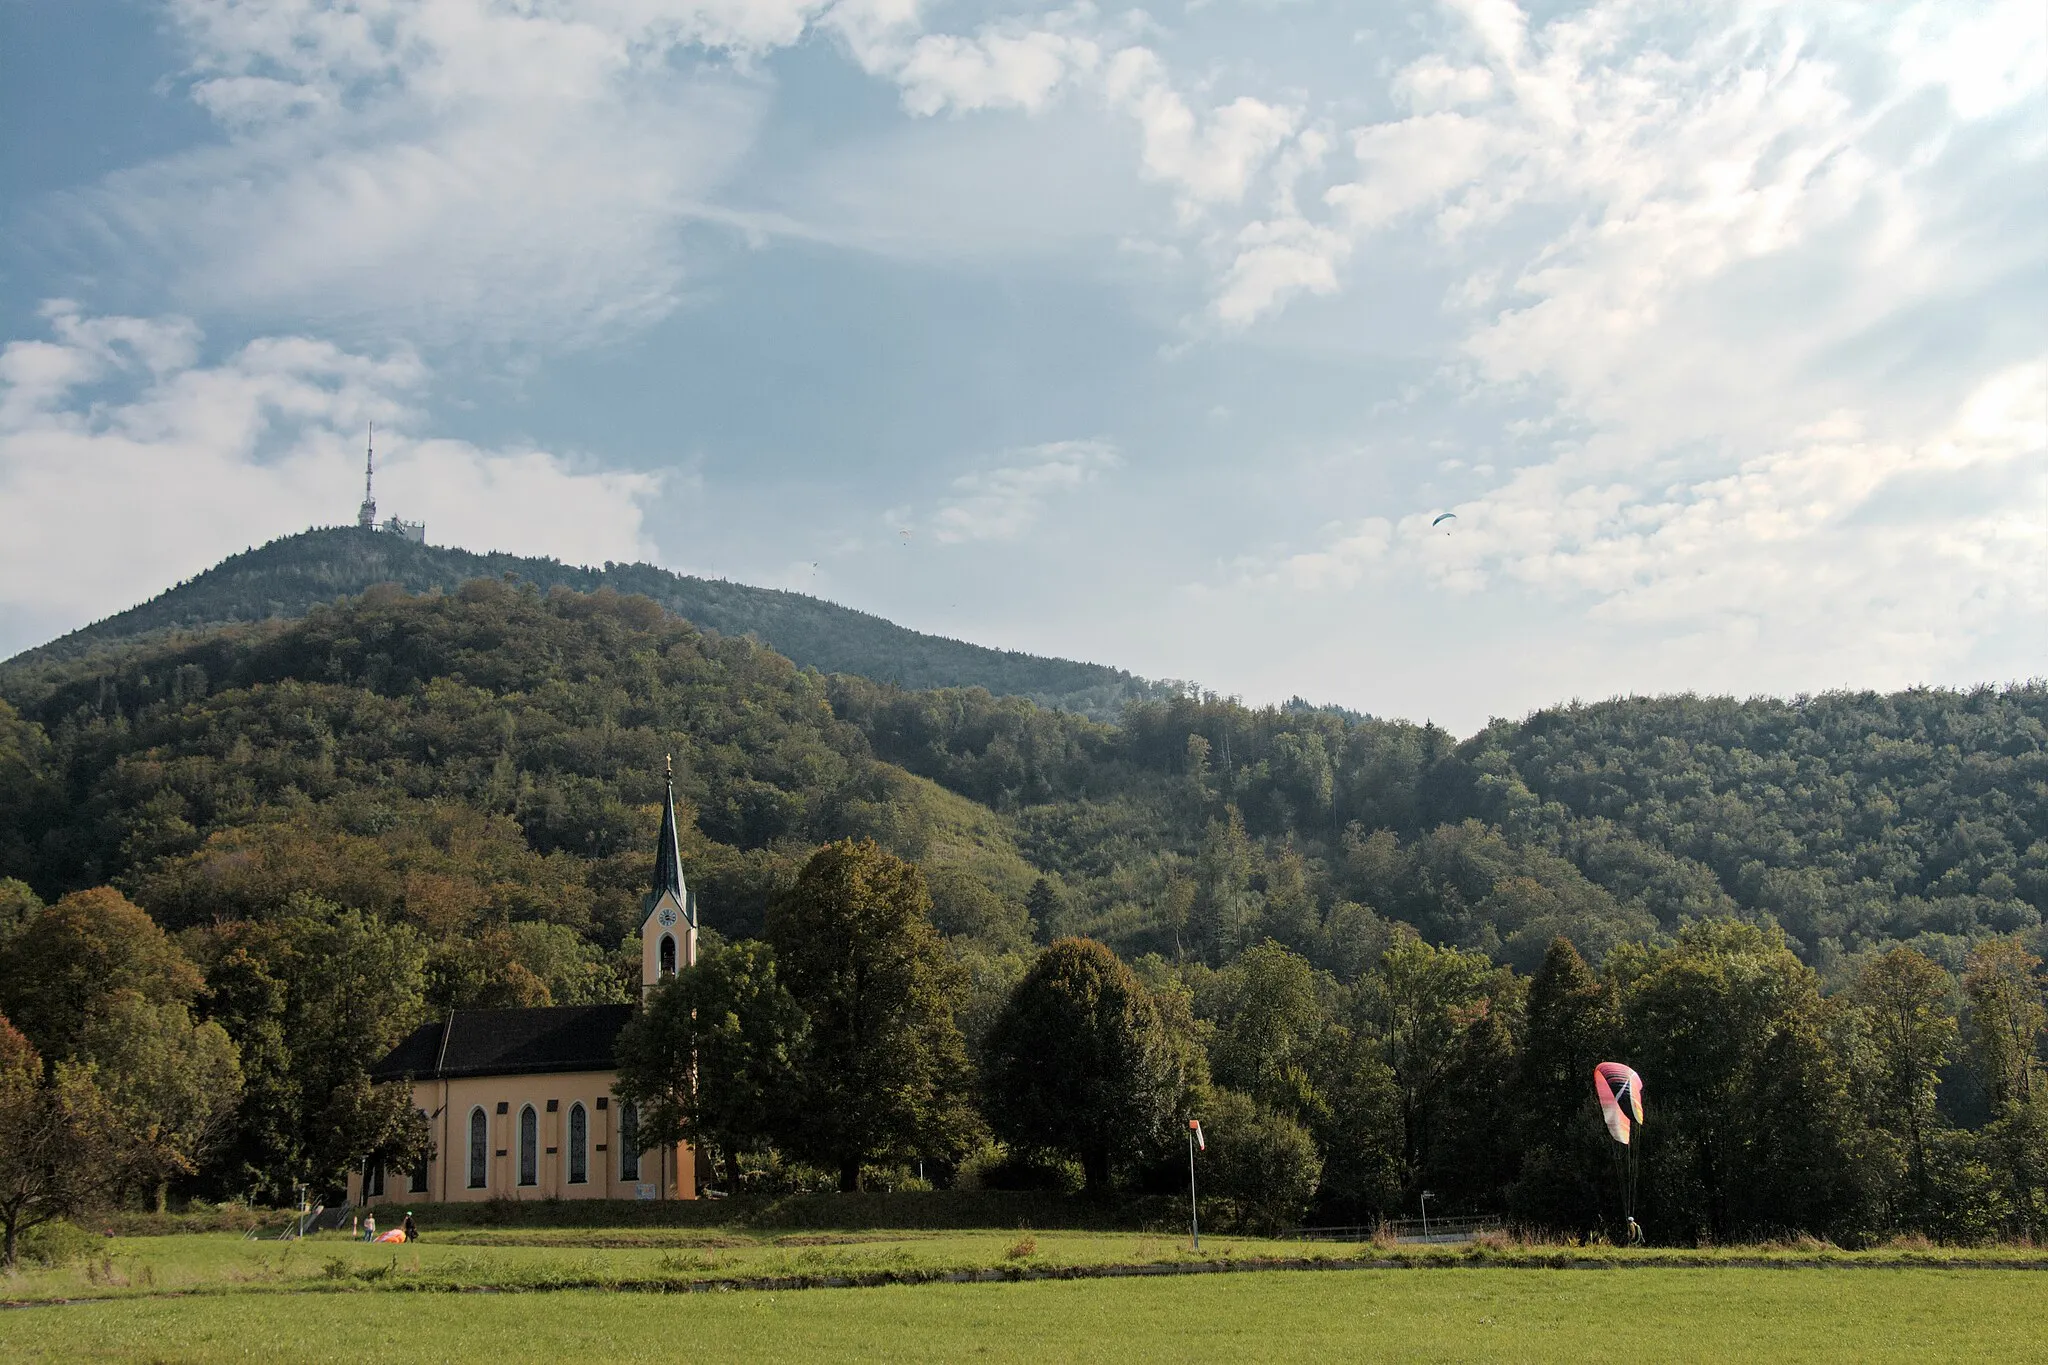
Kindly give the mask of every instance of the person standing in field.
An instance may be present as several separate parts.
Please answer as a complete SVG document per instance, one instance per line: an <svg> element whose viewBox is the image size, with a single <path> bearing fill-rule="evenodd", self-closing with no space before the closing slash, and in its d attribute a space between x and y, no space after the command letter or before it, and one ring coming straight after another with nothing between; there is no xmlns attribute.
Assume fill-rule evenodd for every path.
<svg viewBox="0 0 2048 1365"><path fill-rule="evenodd" d="M411 1211L406 1211L403 1222L403 1231L407 1242L412 1242L418 1240L418 1230Z"/></svg>
<svg viewBox="0 0 2048 1365"><path fill-rule="evenodd" d="M363 1240L370 1242L375 1242L377 1237L376 1221L373 1213L366 1214L363 1220Z"/></svg>

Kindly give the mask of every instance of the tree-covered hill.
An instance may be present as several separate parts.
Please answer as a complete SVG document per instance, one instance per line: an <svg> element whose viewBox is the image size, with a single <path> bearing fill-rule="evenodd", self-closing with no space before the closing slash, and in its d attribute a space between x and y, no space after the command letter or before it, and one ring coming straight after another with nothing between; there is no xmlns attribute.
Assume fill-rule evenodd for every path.
<svg viewBox="0 0 2048 1365"><path fill-rule="evenodd" d="M300 1181L334 1192L349 1168L414 1165L427 1142L405 1086L373 1087L365 1069L422 1021L461 1008L632 1001L665 765L673 761L683 860L708 930L705 961L658 990L626 1057L640 1096L725 1097L707 1132L740 1182L807 1182L806 1161L895 1180L929 1158L942 1179L1062 1179L1040 1163L1071 1158L1094 1183L1168 1189L1185 1174L1175 1122L1198 1112L1215 1149L1205 1186L1243 1226L1392 1217L1430 1190L1442 1210L1505 1211L1530 1226L1620 1237L1628 1211L1586 1082L1593 1060L1627 1057L1653 1088L1638 1212L1664 1241L1788 1235L2037 1238L2048 1209L2040 954L2048 945L2048 687L1791 699L1638 698L1548 710L1459 741L1440 730L1297 706L1256 710L1204 695L1130 703L1115 726L979 689L918 690L801 668L755 639L703 631L646 598L488 578L416 596L390 585L283 620L139 640L0 672L0 1094L20 1114L71 1115L64 1143L107 1142L122 1162L59 1166L0 1142L10 1181L48 1182L53 1170L119 1170L123 1197L285 1195ZM893 1010L889 1028L849 1030L869 1007ZM46 1189L44 1212L83 1204Z"/></svg>
<svg viewBox="0 0 2048 1365"><path fill-rule="evenodd" d="M1125 953L1222 964L1271 937L1346 980L1374 962L1398 924L1530 970L1560 933L1597 961L1619 942L1666 938L1687 920L1734 913L1782 926L1805 959L1833 973L1861 951L1904 939L1958 964L1970 940L2004 932L2039 935L2048 900L2048 687L1835 695L1797 699L1638 698L1547 710L1460 741L1434 727L1188 696L1130 704L1117 727L976 689L909 690L846 673L823 677L748 639L703 633L643 598L484 581L421 596L386 587L303 618L144 641L1 671L0 869L47 897L103 882L119 886L170 927L256 915L298 891L408 920L437 935L526 922L553 922L602 953L626 932L647 862L664 755L672 753L693 824L687 858L715 929L751 934L795 859L825 839L864 834L929 865L942 928L992 954L1018 948L1025 934L1089 933Z"/></svg>
<svg viewBox="0 0 2048 1365"><path fill-rule="evenodd" d="M2015 931L2039 935L2048 904L2048 686L1770 699L1634 698L1548 709L1460 741L1434 728L1184 696L1130 706L1117 729L967 692L910 693L844 678L833 680L835 708L862 727L877 754L1015 816L1025 854L1061 881L1068 924L1120 944L1222 959L1267 936L1279 939L1333 970L1355 969L1387 918L1408 922L1430 937L1532 966L1560 931L1595 956L1616 942L1674 931L1684 920L1734 913L1782 926L1802 953L1819 965L1895 940L1912 940L1957 963L1970 939Z"/></svg>
<svg viewBox="0 0 2048 1365"><path fill-rule="evenodd" d="M873 835L907 856L962 867L1018 904L1031 879L998 816L869 755L865 738L831 714L822 679L750 639L707 635L642 598L538 591L480 579L449 595L409 596L389 587L286 626L241 627L101 656L66 682L44 675L26 715L0 708L0 872L50 892L113 881L169 927L261 916L300 892L408 921L438 937L531 920L563 925L600 950L636 927L665 762L673 755L691 869L726 932L757 929L767 893L789 858L832 836Z"/></svg>
<svg viewBox="0 0 2048 1365"><path fill-rule="evenodd" d="M473 579L509 577L547 590L558 586L589 593L603 587L648 597L699 627L728 635L753 635L803 667L856 674L909 687L982 687L997 695L1026 696L1041 704L1110 718L1131 699L1163 695L1167 689L1111 667L994 649L905 629L881 618L804 595L688 576L640 563L585 568L545 559L416 544L396 535L350 528L312 529L237 555L148 601L16 657L14 667L69 659L136 639L227 624L302 617L313 607L358 594L379 583L396 583L411 592L450 591Z"/></svg>

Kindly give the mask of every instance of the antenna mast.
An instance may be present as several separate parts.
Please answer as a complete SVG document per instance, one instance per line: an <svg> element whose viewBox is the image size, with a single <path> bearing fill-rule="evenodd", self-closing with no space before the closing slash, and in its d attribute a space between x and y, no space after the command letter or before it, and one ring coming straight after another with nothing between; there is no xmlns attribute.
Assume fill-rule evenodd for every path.
<svg viewBox="0 0 2048 1365"><path fill-rule="evenodd" d="M358 526L364 529L376 529L376 506L372 491L372 483L374 468L374 423L370 423L366 453L365 496L359 509Z"/></svg>

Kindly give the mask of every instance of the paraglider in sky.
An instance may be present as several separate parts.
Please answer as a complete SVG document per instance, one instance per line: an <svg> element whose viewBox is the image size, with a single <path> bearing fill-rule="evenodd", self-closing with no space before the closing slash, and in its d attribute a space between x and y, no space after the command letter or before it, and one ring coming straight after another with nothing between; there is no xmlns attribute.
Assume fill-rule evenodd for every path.
<svg viewBox="0 0 2048 1365"><path fill-rule="evenodd" d="M1639 1075L1626 1065L1612 1062L1600 1062L1594 1069L1595 1090L1607 1129L1615 1141L1625 1145L1630 1144L1632 1131L1631 1114L1635 1125L1643 1124L1642 1085Z"/></svg>
<svg viewBox="0 0 2048 1365"><path fill-rule="evenodd" d="M1456 520L1456 514L1452 512L1445 512L1435 517L1431 523L1432 530L1446 522Z"/></svg>

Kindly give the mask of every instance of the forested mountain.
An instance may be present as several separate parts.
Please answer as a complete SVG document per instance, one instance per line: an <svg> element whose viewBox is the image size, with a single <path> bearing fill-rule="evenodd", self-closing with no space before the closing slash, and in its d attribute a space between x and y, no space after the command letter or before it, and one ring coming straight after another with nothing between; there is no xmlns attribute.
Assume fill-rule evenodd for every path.
<svg viewBox="0 0 2048 1365"><path fill-rule="evenodd" d="M1044 1088L1070 1068L1017 1045L1060 1017L1126 1032L1106 1054L1151 1058L1116 1144L1072 1152L1091 1182L1180 1178L1158 1156L1159 1124L1192 1104L1224 1136L1217 1180L1250 1224L1410 1210L1419 1191L1560 1228L1620 1227L1584 1079L1594 1058L1632 1057L1659 1088L1643 1207L1672 1238L1921 1230L1963 1238L2037 1229L2048 1214L2048 1108L2038 956L2048 945L2048 686L1773 699L1639 698L1547 710L1470 736L1301 706L1256 709L1197 694L1128 703L1117 726L974 688L919 690L802 668L752 638L707 632L640 597L495 578L414 596L393 585L281 620L120 643L0 668L0 1010L20 1028L0 1048L94 1062L116 1111L149 1117L186 1095L183 1136L127 1140L149 1182L279 1196L295 1179L330 1185L412 1112L369 1086L361 1070L421 1019L452 1007L629 1000L666 762L673 756L687 874L699 892L715 974L690 988L771 1003L771 958L797 994L762 1017L807 1011L803 875L821 859L910 859L896 918L919 963L920 1030L944 1045L943 1132L850 1156L810 1132L817 1101L770 1106L765 1128L727 1128L726 1154L827 1153L854 1179L867 1164L946 1154L946 1170L1031 1168L1057 1111L978 1100L1008 1156L982 1155L962 1057ZM1107 1025L1072 1011L1119 1000Z"/></svg>
<svg viewBox="0 0 2048 1365"><path fill-rule="evenodd" d="M1111 718L1127 700L1164 695L1168 689L1115 668L994 649L910 630L877 617L801 594L682 575L641 563L580 567L545 559L417 544L395 535L349 527L309 530L239 554L148 601L15 658L13 665L72 658L112 644L231 623L302 617L311 608L391 582L411 592L452 591L472 579L509 577L547 590L558 586L588 593L603 588L646 596L702 628L730 635L753 635L796 663L823 672L847 672L908 687L982 687L997 695L1026 696L1040 704Z"/></svg>
<svg viewBox="0 0 2048 1365"><path fill-rule="evenodd" d="M908 693L842 677L831 681L836 711L859 725L877 754L1013 816L1025 855L1063 883L1062 924L1121 944L1220 959L1269 936L1342 973L1391 918L1411 923L1428 936L1532 967L1558 932L1596 956L1618 941L1669 932L1687 919L1735 913L1782 926L1805 955L1825 966L1843 954L1894 940L1919 940L1950 961L1973 935L2039 930L2048 900L2048 687L1828 695L1803 699L1637 698L1546 710L1459 741L1439 729L1186 696L1128 707L1119 729L964 692Z"/></svg>
<svg viewBox="0 0 2048 1365"><path fill-rule="evenodd" d="M1121 950L1219 962L1270 936L1344 976L1374 958L1394 921L1529 969L1560 932L1597 960L1615 943L1672 932L1685 919L1732 913L1779 925L1816 966L1892 940L1915 940L1953 964L1974 935L2038 931L2048 902L2048 690L2040 686L1793 699L1641 698L1547 710L1460 741L1437 728L1190 696L1131 704L1118 727L973 689L910 691L848 674L821 678L751 640L706 634L639 598L475 581L452 595L409 596L390 587L292 624L225 629L0 672L0 691L20 708L0 721L0 870L49 894L111 881L173 926L244 912L264 897L300 888L396 914L442 883L481 886L474 913L563 921L603 946L617 941L641 875L663 755L674 751L700 844L690 853L715 925L750 933L790 859L835 836L872 835L903 855L944 864L941 914L1020 925L1028 909L1040 935L1085 931ZM429 850L455 846L497 860L485 876Z"/></svg>

